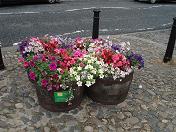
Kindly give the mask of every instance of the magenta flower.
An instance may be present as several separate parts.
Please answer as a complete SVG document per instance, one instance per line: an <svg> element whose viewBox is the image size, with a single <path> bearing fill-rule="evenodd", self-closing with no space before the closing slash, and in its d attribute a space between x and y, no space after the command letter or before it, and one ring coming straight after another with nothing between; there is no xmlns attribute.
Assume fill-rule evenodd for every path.
<svg viewBox="0 0 176 132"><path fill-rule="evenodd" d="M18 61L19 63L24 62L24 58L20 57L22 58L18 58Z"/></svg>
<svg viewBox="0 0 176 132"><path fill-rule="evenodd" d="M29 76L31 80L35 81L36 79L36 74L32 71L30 71Z"/></svg>
<svg viewBox="0 0 176 132"><path fill-rule="evenodd" d="M57 64L55 62L51 62L53 63L49 64L49 69L52 71L56 71L57 69Z"/></svg>
<svg viewBox="0 0 176 132"><path fill-rule="evenodd" d="M23 65L25 67L23 68L28 68L29 67L29 63L25 61Z"/></svg>
<svg viewBox="0 0 176 132"><path fill-rule="evenodd" d="M36 64L32 61L29 62L31 67L34 67L35 65Z"/></svg>
<svg viewBox="0 0 176 132"><path fill-rule="evenodd" d="M53 61L57 60L56 59L56 57L52 56L50 56L49 59Z"/></svg>
<svg viewBox="0 0 176 132"><path fill-rule="evenodd" d="M33 60L36 61L38 60L38 56L36 54L34 57L33 55Z"/></svg>
<svg viewBox="0 0 176 132"><path fill-rule="evenodd" d="M42 79L41 83L42 87L46 87L48 85L48 81L46 79Z"/></svg>

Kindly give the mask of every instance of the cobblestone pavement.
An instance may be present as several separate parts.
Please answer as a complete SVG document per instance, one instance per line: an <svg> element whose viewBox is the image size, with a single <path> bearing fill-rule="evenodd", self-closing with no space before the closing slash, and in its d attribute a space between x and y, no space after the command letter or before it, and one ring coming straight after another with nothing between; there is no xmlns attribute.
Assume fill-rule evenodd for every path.
<svg viewBox="0 0 176 132"><path fill-rule="evenodd" d="M0 132L7 131L11 132L15 131L24 132L22 131L49 132L80 132L84 131L93 132L121 132L125 131L134 132L176 132L176 63L174 58L170 64L163 64L162 60L168 40L170 31L168 30L161 30L163 31L145 32L114 36L111 35L112 39L130 41L133 48L144 55L145 61L145 69L135 73L134 77L127 99L122 103L118 105L107 106L95 103L89 99L85 97L80 106L74 110L64 113L54 113L47 111L38 105L37 99L34 86L29 82L26 74L23 69L18 67L17 62L17 56L13 47L7 48L3 48L2 50L6 67L6 70L0 72ZM176 52L174 51L174 57Z"/></svg>

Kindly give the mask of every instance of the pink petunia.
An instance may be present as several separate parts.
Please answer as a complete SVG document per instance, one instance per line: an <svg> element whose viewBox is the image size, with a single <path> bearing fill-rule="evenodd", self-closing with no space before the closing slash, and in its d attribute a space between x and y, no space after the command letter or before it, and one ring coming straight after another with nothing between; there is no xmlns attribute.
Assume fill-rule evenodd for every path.
<svg viewBox="0 0 176 132"><path fill-rule="evenodd" d="M36 64L32 61L29 62L29 63L31 67L34 67L35 65Z"/></svg>
<svg viewBox="0 0 176 132"><path fill-rule="evenodd" d="M53 76L54 77L52 78L57 80L58 78L58 74L54 74Z"/></svg>
<svg viewBox="0 0 176 132"><path fill-rule="evenodd" d="M22 58L18 58L18 61L19 63L24 62L24 58L20 57Z"/></svg>
<svg viewBox="0 0 176 132"><path fill-rule="evenodd" d="M83 54L80 50L76 50L73 55L75 58L78 58L83 56Z"/></svg>
<svg viewBox="0 0 176 132"><path fill-rule="evenodd" d="M112 56L112 61L113 59L114 63L118 62L120 59L120 58L119 54L116 54Z"/></svg>
<svg viewBox="0 0 176 132"><path fill-rule="evenodd" d="M116 66L119 67L123 66L123 65L122 61L120 61L116 63Z"/></svg>
<svg viewBox="0 0 176 132"><path fill-rule="evenodd" d="M56 59L56 57L52 56L51 55L49 59L53 61L57 60Z"/></svg>
<svg viewBox="0 0 176 132"><path fill-rule="evenodd" d="M79 65L80 67L84 67L85 65L85 64L81 62Z"/></svg>
<svg viewBox="0 0 176 132"><path fill-rule="evenodd" d="M46 62L46 58L45 55L42 55L42 61L45 62Z"/></svg>
<svg viewBox="0 0 176 132"><path fill-rule="evenodd" d="M29 67L29 63L25 61L23 64L24 68L28 68Z"/></svg>
<svg viewBox="0 0 176 132"><path fill-rule="evenodd" d="M29 74L30 79L34 81L36 80L36 74L32 71L30 71Z"/></svg>
<svg viewBox="0 0 176 132"><path fill-rule="evenodd" d="M42 79L41 83L42 87L47 87L48 83L49 82L45 79Z"/></svg>
<svg viewBox="0 0 176 132"><path fill-rule="evenodd" d="M38 56L36 54L34 57L33 55L33 60L36 61L38 60Z"/></svg>
<svg viewBox="0 0 176 132"><path fill-rule="evenodd" d="M60 50L59 49L55 49L54 52L58 54L60 53Z"/></svg>
<svg viewBox="0 0 176 132"><path fill-rule="evenodd" d="M57 69L57 64L55 62L51 62L53 63L49 64L49 69L52 71L56 71Z"/></svg>

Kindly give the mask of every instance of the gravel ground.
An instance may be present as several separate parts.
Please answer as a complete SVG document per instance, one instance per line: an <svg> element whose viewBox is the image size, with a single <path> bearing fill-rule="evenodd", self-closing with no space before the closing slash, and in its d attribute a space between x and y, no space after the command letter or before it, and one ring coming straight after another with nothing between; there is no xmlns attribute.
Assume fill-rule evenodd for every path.
<svg viewBox="0 0 176 132"><path fill-rule="evenodd" d="M17 65L17 56L14 47L7 47L2 49L6 70L0 72L0 132L7 131L11 132L15 131L24 132L22 131L49 132L80 132L84 131L91 132L121 132L125 131L134 132L176 132L176 82L176 59L173 57L173 61L168 64L163 64L162 60L168 41L170 30L159 30L161 31L144 32L120 35L110 36L114 41L130 41L133 49L137 50L137 52L142 53L145 59L145 66L144 70L136 72L135 73L127 99L122 103L118 105L113 105L109 106L96 103L85 97L79 107L66 113L62 112L55 113L47 111L39 106L34 86L30 83L24 70ZM176 51L174 51L174 56L176 55Z"/></svg>

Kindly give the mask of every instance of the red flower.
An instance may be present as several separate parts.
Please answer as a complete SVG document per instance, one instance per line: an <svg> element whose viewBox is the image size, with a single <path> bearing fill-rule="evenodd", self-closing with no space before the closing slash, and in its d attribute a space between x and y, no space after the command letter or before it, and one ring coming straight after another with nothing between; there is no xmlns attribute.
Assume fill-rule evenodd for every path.
<svg viewBox="0 0 176 132"><path fill-rule="evenodd" d="M104 59L105 63L109 63L108 64L112 63L113 59L112 61L112 55L113 55L112 51L107 49L103 49L102 52L101 57Z"/></svg>

